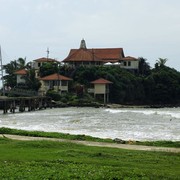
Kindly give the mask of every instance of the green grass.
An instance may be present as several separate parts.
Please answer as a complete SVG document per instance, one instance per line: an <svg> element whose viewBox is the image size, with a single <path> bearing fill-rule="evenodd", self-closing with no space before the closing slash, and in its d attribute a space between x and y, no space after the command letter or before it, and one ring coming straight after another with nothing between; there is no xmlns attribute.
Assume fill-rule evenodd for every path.
<svg viewBox="0 0 180 180"><path fill-rule="evenodd" d="M98 142L106 142L113 143L115 142L111 139L106 139L98 138L90 136L84 135L74 135L63 133L51 132L33 131L27 131L23 130L13 129L2 127L0 129L0 134L11 134L27 136L41 137L58 138L73 140L93 141ZM180 141L174 141L176 142L170 141L147 141L143 142L137 141L132 142L132 141L130 142L131 144L144 145L151 146L168 147L173 147L180 148ZM129 142L127 141L125 141L125 144L128 144Z"/></svg>
<svg viewBox="0 0 180 180"><path fill-rule="evenodd" d="M0 129L0 134L11 134L27 136L40 137L58 138L73 140L84 140L88 141L105 142L113 142L113 140L111 139L103 139L89 136L81 135L73 135L64 133L50 132L34 131L27 131L23 130L13 129L3 127L1 128Z"/></svg>
<svg viewBox="0 0 180 180"><path fill-rule="evenodd" d="M90 147L71 143L43 141L22 141L12 140L5 138L0 138L0 179L30 179L34 180L43 179L115 179L174 179L179 179L180 175L180 154L178 153L156 152L136 151L99 147Z"/></svg>
<svg viewBox="0 0 180 180"><path fill-rule="evenodd" d="M166 147L171 147L180 148L180 141L174 141L176 142L172 141L146 141L142 142L136 142L137 145L142 145L151 146Z"/></svg>

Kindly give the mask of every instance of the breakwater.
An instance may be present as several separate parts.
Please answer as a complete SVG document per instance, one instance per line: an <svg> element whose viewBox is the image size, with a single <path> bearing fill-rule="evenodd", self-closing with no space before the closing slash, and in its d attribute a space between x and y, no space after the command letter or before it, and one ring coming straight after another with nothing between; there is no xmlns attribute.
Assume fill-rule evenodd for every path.
<svg viewBox="0 0 180 180"><path fill-rule="evenodd" d="M2 112L5 114L10 113L14 113L18 111L18 112L31 111L43 109L46 109L48 107L52 108L51 98L47 97L44 97L39 96L35 97L0 97L0 109L4 111Z"/></svg>

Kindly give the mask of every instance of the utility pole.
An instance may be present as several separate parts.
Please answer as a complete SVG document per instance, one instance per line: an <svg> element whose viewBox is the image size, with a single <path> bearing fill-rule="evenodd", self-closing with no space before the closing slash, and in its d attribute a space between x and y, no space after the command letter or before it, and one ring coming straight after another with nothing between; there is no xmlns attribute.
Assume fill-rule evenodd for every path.
<svg viewBox="0 0 180 180"><path fill-rule="evenodd" d="M4 97L5 95L4 83L3 74L3 68L2 59L1 46L0 47L0 75L2 83L2 91Z"/></svg>
<svg viewBox="0 0 180 180"><path fill-rule="evenodd" d="M49 57L49 49L48 47L46 53L47 51L47 60Z"/></svg>

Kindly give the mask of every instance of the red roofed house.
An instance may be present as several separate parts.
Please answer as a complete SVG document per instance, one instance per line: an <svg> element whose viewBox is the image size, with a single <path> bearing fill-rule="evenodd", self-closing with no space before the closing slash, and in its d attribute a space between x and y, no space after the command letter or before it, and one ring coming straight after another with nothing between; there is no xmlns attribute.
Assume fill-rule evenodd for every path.
<svg viewBox="0 0 180 180"><path fill-rule="evenodd" d="M54 89L56 91L60 92L60 94L66 92L68 92L68 82L72 80L72 79L61 75L57 73L50 75L40 78L39 78L41 82L41 87L39 91L41 94L45 94L49 89Z"/></svg>
<svg viewBox="0 0 180 180"><path fill-rule="evenodd" d="M110 48L88 49L87 50L86 45L84 38L81 42L80 47L79 49L71 49L68 56L63 60L64 63L75 66L86 65L105 65L109 63L112 65L118 65L122 68L130 69L134 69L137 70L139 62L138 59L128 56L129 57L125 57L124 53L123 48Z"/></svg>
<svg viewBox="0 0 180 180"><path fill-rule="evenodd" d="M139 66L139 60L137 58L129 56L128 56L126 57L125 57L120 60L121 66L121 68L130 69L138 70Z"/></svg>
<svg viewBox="0 0 180 180"><path fill-rule="evenodd" d="M98 79L94 81L93 81L90 83L94 85L94 89L89 89L89 93L94 93L94 94L95 99L97 95L100 96L98 95L103 95L104 97L104 104L108 102L109 102L109 84L112 84L112 82L102 78Z"/></svg>
<svg viewBox="0 0 180 180"><path fill-rule="evenodd" d="M34 60L33 61L32 67L35 69L36 73L36 77L40 76L39 75L39 69L42 65L44 63L59 63L59 61L55 60L56 59L41 57L43 58L41 58Z"/></svg>
<svg viewBox="0 0 180 180"><path fill-rule="evenodd" d="M27 75L27 70L25 69L20 69L22 70L18 70L13 74L16 74L17 82L16 80L17 84L21 83L25 83L25 79L23 77Z"/></svg>

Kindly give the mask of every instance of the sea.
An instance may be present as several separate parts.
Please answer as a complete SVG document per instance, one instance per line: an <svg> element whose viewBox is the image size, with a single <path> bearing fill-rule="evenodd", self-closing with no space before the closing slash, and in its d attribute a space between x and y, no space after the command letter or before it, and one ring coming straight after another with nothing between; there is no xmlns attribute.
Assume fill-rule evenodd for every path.
<svg viewBox="0 0 180 180"><path fill-rule="evenodd" d="M123 140L144 141L156 141L161 140L176 141L180 141L180 108L121 108L117 109L109 108L99 108L85 107L81 108L77 107L70 107L66 108L57 108L42 110L27 112L19 113L19 112L12 114L13 113L4 114L0 111L0 127L16 128L17 129L38 131L53 132L59 132L73 134L78 134L89 135L94 137L105 138L109 138L113 139L118 138Z"/></svg>

